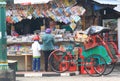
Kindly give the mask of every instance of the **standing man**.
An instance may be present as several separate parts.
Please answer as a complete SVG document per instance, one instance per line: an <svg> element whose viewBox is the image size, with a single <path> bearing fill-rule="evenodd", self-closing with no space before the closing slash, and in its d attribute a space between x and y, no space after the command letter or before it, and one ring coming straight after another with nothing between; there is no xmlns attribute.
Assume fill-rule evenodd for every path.
<svg viewBox="0 0 120 81"><path fill-rule="evenodd" d="M43 47L42 48L44 55L45 69L46 73L48 70L48 58L50 54L54 49L54 41L55 43L53 35L51 33L51 29L49 28L47 28L45 32L45 36L44 34L42 38Z"/></svg>
<svg viewBox="0 0 120 81"><path fill-rule="evenodd" d="M35 35L33 39L34 41L32 45L33 57L32 68L34 72L39 71L40 71L40 59L41 53L40 52L41 48L39 42L39 36Z"/></svg>

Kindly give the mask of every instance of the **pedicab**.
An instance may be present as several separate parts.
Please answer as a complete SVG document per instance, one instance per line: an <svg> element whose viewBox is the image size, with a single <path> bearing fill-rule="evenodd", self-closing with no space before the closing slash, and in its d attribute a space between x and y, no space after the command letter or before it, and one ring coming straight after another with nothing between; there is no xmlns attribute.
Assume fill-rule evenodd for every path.
<svg viewBox="0 0 120 81"><path fill-rule="evenodd" d="M118 50L116 45L113 41L109 41L105 39L105 37L106 39L105 34L110 32L111 30L109 28L100 26L92 26L90 27L86 30L88 35L89 34L91 35L89 37L91 38L87 38L91 41L94 41L93 47L97 45L96 44L100 46L103 46L105 49L107 54L106 57L110 57L111 61L106 60L107 63L105 72L102 74L106 75L110 74L113 70L115 66L115 65L117 62L117 61L119 58L118 59L119 55ZM87 44L86 46L85 44L86 48L90 48ZM100 54L103 55L104 55L104 53Z"/></svg>
<svg viewBox="0 0 120 81"><path fill-rule="evenodd" d="M108 65L112 65L117 61L116 58L114 58L107 44L102 38L100 34L100 33L107 32L111 29L108 28L99 26L94 26L90 27L85 31L88 36L85 42L83 43L75 43L73 48L73 46L72 45L68 45L66 46L66 50L57 49L52 52L49 57L49 64L52 70L58 73L60 73L68 71L69 68L71 63L73 62L79 67L84 67L86 72L91 76L100 76L104 74L109 74L111 70L110 70L106 72L107 67ZM78 49L78 53L79 57L78 55L77 59L73 52L74 47L77 47ZM65 63L65 65L63 66L60 65L62 64ZM64 67L64 69L61 69L61 67Z"/></svg>

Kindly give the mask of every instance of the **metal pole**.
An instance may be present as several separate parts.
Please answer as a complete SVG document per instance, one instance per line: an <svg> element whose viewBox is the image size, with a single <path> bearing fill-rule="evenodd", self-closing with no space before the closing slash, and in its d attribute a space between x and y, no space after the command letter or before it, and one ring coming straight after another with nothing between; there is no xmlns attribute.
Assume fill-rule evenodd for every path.
<svg viewBox="0 0 120 81"><path fill-rule="evenodd" d="M7 36L6 31L6 0L0 0L0 70L7 70L8 69L7 56L7 44L6 40Z"/></svg>
<svg viewBox="0 0 120 81"><path fill-rule="evenodd" d="M120 35L119 37L120 33L120 18L118 18L118 31L117 29L118 33L118 50L120 54Z"/></svg>

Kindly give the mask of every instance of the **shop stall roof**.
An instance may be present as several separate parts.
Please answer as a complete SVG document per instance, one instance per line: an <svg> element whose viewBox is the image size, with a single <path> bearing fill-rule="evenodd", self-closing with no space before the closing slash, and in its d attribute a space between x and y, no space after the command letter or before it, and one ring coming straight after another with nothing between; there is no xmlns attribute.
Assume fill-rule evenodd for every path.
<svg viewBox="0 0 120 81"><path fill-rule="evenodd" d="M25 3L36 4L42 4L50 2L48 1L53 1L51 0L14 0L14 4L21 4Z"/></svg>
<svg viewBox="0 0 120 81"><path fill-rule="evenodd" d="M120 5L118 5L113 9L116 10L118 12L120 12Z"/></svg>
<svg viewBox="0 0 120 81"><path fill-rule="evenodd" d="M120 3L120 1L114 0L92 0L100 4L111 5L119 5Z"/></svg>

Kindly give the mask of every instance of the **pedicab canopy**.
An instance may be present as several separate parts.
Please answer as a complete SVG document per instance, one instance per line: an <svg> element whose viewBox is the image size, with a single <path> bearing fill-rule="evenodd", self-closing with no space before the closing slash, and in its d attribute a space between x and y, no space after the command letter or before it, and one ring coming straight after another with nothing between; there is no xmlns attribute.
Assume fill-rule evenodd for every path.
<svg viewBox="0 0 120 81"><path fill-rule="evenodd" d="M93 26L89 27L89 28L85 30L85 34L89 34L87 35L91 34L95 34L103 32L107 32L110 31L110 28L101 26Z"/></svg>
<svg viewBox="0 0 120 81"><path fill-rule="evenodd" d="M109 55L106 49L103 45L100 45L94 42L95 43L87 43L86 46L90 48L85 49L87 48L85 47L83 47L84 52L83 50L82 53L82 55L85 57L87 57L94 54L97 54L101 56L105 59L106 63L110 63L112 60ZM89 28L85 30L85 33L89 35L97 34L110 31L110 28L101 26L93 26L89 27Z"/></svg>

